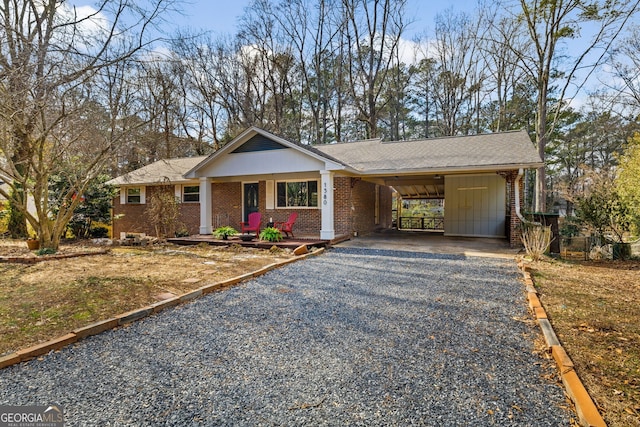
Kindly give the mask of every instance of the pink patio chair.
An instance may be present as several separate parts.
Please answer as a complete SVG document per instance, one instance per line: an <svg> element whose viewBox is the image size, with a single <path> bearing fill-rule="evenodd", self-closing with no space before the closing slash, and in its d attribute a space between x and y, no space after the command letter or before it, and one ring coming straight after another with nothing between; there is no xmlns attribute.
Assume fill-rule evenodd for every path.
<svg viewBox="0 0 640 427"><path fill-rule="evenodd" d="M298 216L298 212L292 212L286 222L277 222L273 225L277 228L282 232L286 234L287 237L289 237L289 233L291 233L291 237L295 237L293 233L293 227Z"/></svg>
<svg viewBox="0 0 640 427"><path fill-rule="evenodd" d="M248 221L239 223L241 224L241 233L255 232L256 236L260 234L261 220L261 213L257 212L253 212L248 215Z"/></svg>

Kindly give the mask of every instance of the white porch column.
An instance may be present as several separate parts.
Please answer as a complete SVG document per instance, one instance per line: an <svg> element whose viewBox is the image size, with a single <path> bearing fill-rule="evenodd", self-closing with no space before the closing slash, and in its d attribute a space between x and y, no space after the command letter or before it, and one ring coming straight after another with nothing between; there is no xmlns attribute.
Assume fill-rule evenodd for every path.
<svg viewBox="0 0 640 427"><path fill-rule="evenodd" d="M212 234L212 198L211 183L207 177L200 177L199 182L200 215L200 223L199 234Z"/></svg>
<svg viewBox="0 0 640 427"><path fill-rule="evenodd" d="M320 171L321 179L321 187L320 191L321 195L321 227L320 238L326 240L331 240L335 238L334 221L334 173L330 171Z"/></svg>

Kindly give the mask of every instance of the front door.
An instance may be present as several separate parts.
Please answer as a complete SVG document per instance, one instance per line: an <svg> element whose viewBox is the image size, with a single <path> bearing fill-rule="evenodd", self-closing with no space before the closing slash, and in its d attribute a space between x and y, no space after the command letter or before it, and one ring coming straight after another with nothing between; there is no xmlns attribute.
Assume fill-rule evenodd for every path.
<svg viewBox="0 0 640 427"><path fill-rule="evenodd" d="M259 183L245 183L243 188L244 198L243 207L244 205L243 214L243 221L248 221L248 214L259 211Z"/></svg>

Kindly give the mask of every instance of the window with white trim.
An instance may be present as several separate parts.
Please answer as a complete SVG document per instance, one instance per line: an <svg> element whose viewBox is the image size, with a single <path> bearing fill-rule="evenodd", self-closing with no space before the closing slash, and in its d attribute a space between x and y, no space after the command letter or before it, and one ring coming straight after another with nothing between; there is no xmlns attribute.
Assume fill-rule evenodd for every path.
<svg viewBox="0 0 640 427"><path fill-rule="evenodd" d="M318 180L310 180L308 181L279 181L276 185L276 193L277 207L281 208L292 207L318 207Z"/></svg>
<svg viewBox="0 0 640 427"><path fill-rule="evenodd" d="M190 202L199 202L199 193L200 189L199 185L184 185L183 187L182 196L182 200L187 203Z"/></svg>
<svg viewBox="0 0 640 427"><path fill-rule="evenodd" d="M126 203L129 204L139 204L142 202L141 193L141 188L139 187L128 187L126 190Z"/></svg>

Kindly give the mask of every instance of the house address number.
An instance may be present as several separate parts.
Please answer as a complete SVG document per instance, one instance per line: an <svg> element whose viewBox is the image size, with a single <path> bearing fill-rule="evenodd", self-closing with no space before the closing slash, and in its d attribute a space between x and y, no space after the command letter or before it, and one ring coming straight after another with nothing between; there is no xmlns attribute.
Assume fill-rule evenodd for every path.
<svg viewBox="0 0 640 427"><path fill-rule="evenodd" d="M326 205L327 203L327 182L323 183L323 204Z"/></svg>

